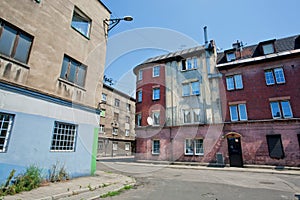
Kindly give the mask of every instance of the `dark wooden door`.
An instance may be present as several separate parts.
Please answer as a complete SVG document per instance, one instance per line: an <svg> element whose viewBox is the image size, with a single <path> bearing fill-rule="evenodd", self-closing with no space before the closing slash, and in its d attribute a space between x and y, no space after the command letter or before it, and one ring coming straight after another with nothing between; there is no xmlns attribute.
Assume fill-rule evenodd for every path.
<svg viewBox="0 0 300 200"><path fill-rule="evenodd" d="M241 142L240 138L236 138L232 137L233 138L227 138L228 144L228 148L230 164L231 167L243 167L242 151L241 146Z"/></svg>

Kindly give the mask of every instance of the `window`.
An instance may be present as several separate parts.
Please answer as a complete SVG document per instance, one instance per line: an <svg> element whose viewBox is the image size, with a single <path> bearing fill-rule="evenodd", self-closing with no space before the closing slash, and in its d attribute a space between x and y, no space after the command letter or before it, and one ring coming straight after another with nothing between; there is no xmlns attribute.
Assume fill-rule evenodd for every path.
<svg viewBox="0 0 300 200"><path fill-rule="evenodd" d="M73 59L66 55L64 55L60 78L61 78L75 84L79 86L84 87L85 83L86 73L86 66L85 66Z"/></svg>
<svg viewBox="0 0 300 200"><path fill-rule="evenodd" d="M126 105L126 109L127 111L131 111L131 106L128 102Z"/></svg>
<svg viewBox="0 0 300 200"><path fill-rule="evenodd" d="M13 123L14 115L4 113L0 113L0 152L6 152L7 150L9 139L10 136Z"/></svg>
<svg viewBox="0 0 300 200"><path fill-rule="evenodd" d="M155 100L159 100L160 98L160 88L153 88L153 92L152 99Z"/></svg>
<svg viewBox="0 0 300 200"><path fill-rule="evenodd" d="M106 102L107 100L107 94L103 93L102 92L102 97L101 101Z"/></svg>
<svg viewBox="0 0 300 200"><path fill-rule="evenodd" d="M262 45L262 47L264 55L270 54L275 52L273 43L268 44Z"/></svg>
<svg viewBox="0 0 300 200"><path fill-rule="evenodd" d="M198 66L198 62L197 57L192 57L194 58L187 58L186 60L182 60L182 67L181 69L182 71L196 69Z"/></svg>
<svg viewBox="0 0 300 200"><path fill-rule="evenodd" d="M128 123L130 123L130 117L128 116L125 117L125 122Z"/></svg>
<svg viewBox="0 0 300 200"><path fill-rule="evenodd" d="M118 128L114 127L113 128L112 134L114 135L118 135Z"/></svg>
<svg viewBox="0 0 300 200"><path fill-rule="evenodd" d="M226 58L228 62L236 60L235 52L230 52L226 53Z"/></svg>
<svg viewBox="0 0 300 200"><path fill-rule="evenodd" d="M156 111L152 113L153 123L153 125L160 125L160 112L158 111Z"/></svg>
<svg viewBox="0 0 300 200"><path fill-rule="evenodd" d="M75 151L75 147L77 134L77 126L73 124L64 123L58 122L56 121L54 124L54 128L51 146L51 151Z"/></svg>
<svg viewBox="0 0 300 200"><path fill-rule="evenodd" d="M160 66L154 66L153 69L153 77L157 77L160 76Z"/></svg>
<svg viewBox="0 0 300 200"><path fill-rule="evenodd" d="M200 89L199 82L192 82L191 84L192 88L191 86L192 90L192 95L199 95L200 93Z"/></svg>
<svg viewBox="0 0 300 200"><path fill-rule="evenodd" d="M105 117L106 110L105 109L101 109L100 112L100 117Z"/></svg>
<svg viewBox="0 0 300 200"><path fill-rule="evenodd" d="M137 126L142 126L142 115L141 114L137 114L137 119L136 123L137 121Z"/></svg>
<svg viewBox="0 0 300 200"><path fill-rule="evenodd" d="M113 120L115 121L119 121L119 113L114 113Z"/></svg>
<svg viewBox="0 0 300 200"><path fill-rule="evenodd" d="M201 122L201 120L200 109L198 108L194 108L196 109L184 109L182 110L183 116L183 123L197 123Z"/></svg>
<svg viewBox="0 0 300 200"><path fill-rule="evenodd" d="M160 141L158 140L153 140L152 143L152 154L159 154L160 152Z"/></svg>
<svg viewBox="0 0 300 200"><path fill-rule="evenodd" d="M193 81L195 82L186 83L182 84L182 96L198 95L200 95L200 85L199 81Z"/></svg>
<svg viewBox="0 0 300 200"><path fill-rule="evenodd" d="M247 117L246 104L238 104L236 105L231 105L229 106L230 112L231 121L243 121L247 120Z"/></svg>
<svg viewBox="0 0 300 200"><path fill-rule="evenodd" d="M194 122L200 122L201 121L200 114L200 109L193 109L193 112Z"/></svg>
<svg viewBox="0 0 300 200"><path fill-rule="evenodd" d="M265 77L266 83L267 85L271 85L275 84L275 80L276 82L276 84L281 84L285 83L285 78L283 68L273 68L275 69L270 69L265 71Z"/></svg>
<svg viewBox="0 0 300 200"><path fill-rule="evenodd" d="M125 151L130 151L130 143L125 143Z"/></svg>
<svg viewBox="0 0 300 200"><path fill-rule="evenodd" d="M119 99L115 99L115 103L113 104L117 107L120 107L120 100Z"/></svg>
<svg viewBox="0 0 300 200"><path fill-rule="evenodd" d="M138 102L142 102L142 91L141 90L137 92L137 95L138 99L137 97Z"/></svg>
<svg viewBox="0 0 300 200"><path fill-rule="evenodd" d="M185 155L203 155L204 153L203 143L203 139L185 139Z"/></svg>
<svg viewBox="0 0 300 200"><path fill-rule="evenodd" d="M300 147L300 134L297 134L299 147Z"/></svg>
<svg viewBox="0 0 300 200"><path fill-rule="evenodd" d="M191 123L192 122L191 119L191 114L190 110L183 110L183 113L184 123Z"/></svg>
<svg viewBox="0 0 300 200"><path fill-rule="evenodd" d="M243 88L242 75L238 74L239 75L230 76L226 77L226 80L227 90L241 89Z"/></svg>
<svg viewBox="0 0 300 200"><path fill-rule="evenodd" d="M118 143L117 142L113 142L113 150L116 151L118 150Z"/></svg>
<svg viewBox="0 0 300 200"><path fill-rule="evenodd" d="M267 135L267 141L269 153L269 156L272 158L279 159L283 159L284 157L284 152L281 139L281 135Z"/></svg>
<svg viewBox="0 0 300 200"><path fill-rule="evenodd" d="M91 19L81 11L77 8L75 6L74 10L71 25L73 28L86 37L89 38L90 35Z"/></svg>
<svg viewBox="0 0 300 200"><path fill-rule="evenodd" d="M189 96L190 94L190 85L188 84L183 84L182 87L182 96Z"/></svg>
<svg viewBox="0 0 300 200"><path fill-rule="evenodd" d="M274 119L281 118L292 118L293 116L291 106L289 101L275 101L270 103L271 108L272 116Z"/></svg>
<svg viewBox="0 0 300 200"><path fill-rule="evenodd" d="M104 149L104 142L103 141L99 141L98 144L98 150L100 151Z"/></svg>
<svg viewBox="0 0 300 200"><path fill-rule="evenodd" d="M143 70L139 70L138 75L138 80L142 80L143 78Z"/></svg>
<svg viewBox="0 0 300 200"><path fill-rule="evenodd" d="M99 127L99 132L101 133L105 133L105 125L100 124Z"/></svg>
<svg viewBox="0 0 300 200"><path fill-rule="evenodd" d="M17 28L16 28L5 22L0 19L0 53L19 61L23 63L27 63L28 62L29 54L32 44L33 40L33 37Z"/></svg>
<svg viewBox="0 0 300 200"><path fill-rule="evenodd" d="M195 139L194 141L194 145L195 149L194 147L195 153L195 155L202 155L204 154L203 141L202 139Z"/></svg>
<svg viewBox="0 0 300 200"><path fill-rule="evenodd" d="M130 134L130 130L126 129L125 130L125 135L127 138Z"/></svg>

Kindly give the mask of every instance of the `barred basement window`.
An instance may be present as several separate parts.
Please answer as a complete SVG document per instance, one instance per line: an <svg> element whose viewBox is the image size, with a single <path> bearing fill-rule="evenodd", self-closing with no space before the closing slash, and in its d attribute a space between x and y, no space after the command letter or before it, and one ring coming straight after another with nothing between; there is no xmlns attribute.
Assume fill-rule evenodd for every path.
<svg viewBox="0 0 300 200"><path fill-rule="evenodd" d="M51 151L75 151L75 147L77 134L77 126L73 124L70 124L58 122L56 121L54 125L54 129L52 141L51 146Z"/></svg>
<svg viewBox="0 0 300 200"><path fill-rule="evenodd" d="M9 134L10 135L13 122L13 120L14 116L10 114L2 113L0 113L0 152L6 152L7 150L9 138Z"/></svg>

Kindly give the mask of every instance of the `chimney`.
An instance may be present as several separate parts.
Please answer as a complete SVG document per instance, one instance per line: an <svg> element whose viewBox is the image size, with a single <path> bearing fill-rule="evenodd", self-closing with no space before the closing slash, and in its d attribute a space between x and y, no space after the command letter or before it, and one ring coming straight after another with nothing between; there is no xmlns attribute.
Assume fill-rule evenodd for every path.
<svg viewBox="0 0 300 200"><path fill-rule="evenodd" d="M236 50L240 50L241 46L241 44L238 39L237 42L232 44L232 47Z"/></svg>
<svg viewBox="0 0 300 200"><path fill-rule="evenodd" d="M205 26L204 29L204 38L205 44L207 47L208 41L207 30L207 26Z"/></svg>

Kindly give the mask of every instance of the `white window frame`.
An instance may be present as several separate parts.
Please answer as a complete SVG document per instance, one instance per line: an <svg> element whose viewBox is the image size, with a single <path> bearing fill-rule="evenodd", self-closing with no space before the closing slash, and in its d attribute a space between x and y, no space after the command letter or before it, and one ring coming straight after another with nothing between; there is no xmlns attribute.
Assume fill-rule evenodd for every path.
<svg viewBox="0 0 300 200"><path fill-rule="evenodd" d="M4 139L2 144L1 142L0 145L0 153L7 152L9 141L13 124L14 120L14 115L6 113L0 113L0 138Z"/></svg>
<svg viewBox="0 0 300 200"><path fill-rule="evenodd" d="M282 100L280 101L271 101L270 104L271 112L273 120L274 119L279 119L284 118L288 119L289 118L293 118L293 114L291 106L290 101L286 100ZM283 103L288 103L288 108L291 115L289 116L284 116L286 115L285 110L283 106ZM275 105L275 103L278 110L280 116L277 117L275 114L275 111L273 106L271 105ZM276 113L277 115L277 112Z"/></svg>
<svg viewBox="0 0 300 200"><path fill-rule="evenodd" d="M234 74L236 75L226 76L226 82L227 90L229 91L234 90L243 89L243 84L242 75L240 74Z"/></svg>
<svg viewBox="0 0 300 200"><path fill-rule="evenodd" d="M107 94L103 93L102 92L102 96L101 100L102 102L106 102L107 100Z"/></svg>
<svg viewBox="0 0 300 200"><path fill-rule="evenodd" d="M138 73L138 79L139 81L143 79L143 70L139 70Z"/></svg>
<svg viewBox="0 0 300 200"><path fill-rule="evenodd" d="M236 56L234 51L226 53L226 57L228 63L229 62L236 60Z"/></svg>
<svg viewBox="0 0 300 200"><path fill-rule="evenodd" d="M154 66L153 69L153 77L159 77L160 75L160 66L158 65L156 66Z"/></svg>
<svg viewBox="0 0 300 200"><path fill-rule="evenodd" d="M182 110L183 118L183 123L186 124L191 124L192 122L192 114L190 109L184 109ZM190 116L188 119L188 115L190 115Z"/></svg>
<svg viewBox="0 0 300 200"><path fill-rule="evenodd" d="M101 124L99 126L99 133L105 133L105 125Z"/></svg>
<svg viewBox="0 0 300 200"><path fill-rule="evenodd" d="M152 141L152 154L155 155L159 155L160 153L160 140L155 140L157 139L153 140ZM157 149L157 144L154 143L157 143L158 141L158 147Z"/></svg>
<svg viewBox="0 0 300 200"><path fill-rule="evenodd" d="M112 145L112 147L113 151L117 151L118 149L118 143L117 142L113 142Z"/></svg>
<svg viewBox="0 0 300 200"><path fill-rule="evenodd" d="M128 137L129 137L130 133L130 130L129 129L125 129L125 136Z"/></svg>
<svg viewBox="0 0 300 200"><path fill-rule="evenodd" d="M204 155L204 152L203 139L194 139L194 151L195 155ZM197 152L198 148L197 149L197 144L198 140L199 142L202 147L202 149L200 146L199 151L200 152Z"/></svg>
<svg viewBox="0 0 300 200"><path fill-rule="evenodd" d="M200 81L191 81L193 82L186 83L182 83L182 96L184 97L193 96L198 95L196 96L200 95L201 91L200 93Z"/></svg>
<svg viewBox="0 0 300 200"><path fill-rule="evenodd" d="M282 67L278 67L276 68L265 70L265 77L266 85L274 85L275 83L278 84L284 84L286 82L283 68Z"/></svg>
<svg viewBox="0 0 300 200"><path fill-rule="evenodd" d="M231 121L247 121L248 119L246 104L244 103L240 103L242 104L237 104L229 105L230 117ZM233 108L236 113L237 118L233 118ZM243 115L245 115L245 118L242 118ZM240 112L244 111L244 113L243 114Z"/></svg>
<svg viewBox="0 0 300 200"><path fill-rule="evenodd" d="M160 124L160 111L154 111L152 112L153 126L159 126ZM157 118L156 116L158 115L158 121L156 120Z"/></svg>
<svg viewBox="0 0 300 200"><path fill-rule="evenodd" d="M127 103L126 104L126 109L127 111L131 111L131 104Z"/></svg>
<svg viewBox="0 0 300 200"><path fill-rule="evenodd" d="M193 139L187 138L186 140L185 138L184 145L184 154L187 155L194 155L194 148ZM189 143L187 147L187 142ZM189 145L189 149L188 147Z"/></svg>
<svg viewBox="0 0 300 200"><path fill-rule="evenodd" d="M75 124L66 123L57 121L54 122L54 127L52 137L50 149L51 152L55 152L59 151L64 152L75 152L76 143L77 133L78 126ZM60 137L57 136L59 135ZM69 141L68 139L69 137ZM62 147L61 145L62 143Z"/></svg>
<svg viewBox="0 0 300 200"><path fill-rule="evenodd" d="M152 100L159 100L160 98L160 88L158 87L156 87L152 89Z"/></svg>
<svg viewBox="0 0 300 200"><path fill-rule="evenodd" d="M115 99L114 105L117 107L120 107L120 100L116 98Z"/></svg>
<svg viewBox="0 0 300 200"><path fill-rule="evenodd" d="M125 151L130 151L130 145L131 147L130 143L125 143Z"/></svg>
<svg viewBox="0 0 300 200"><path fill-rule="evenodd" d="M118 131L119 131L117 127L113 127L112 131L112 135L118 135Z"/></svg>

